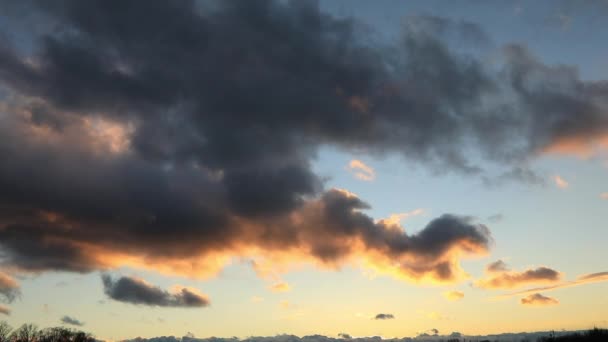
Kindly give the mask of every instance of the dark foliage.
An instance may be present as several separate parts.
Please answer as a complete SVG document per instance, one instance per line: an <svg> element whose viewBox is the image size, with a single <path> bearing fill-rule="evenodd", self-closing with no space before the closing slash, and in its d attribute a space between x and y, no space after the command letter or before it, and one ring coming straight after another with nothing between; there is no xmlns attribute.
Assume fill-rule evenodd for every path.
<svg viewBox="0 0 608 342"><path fill-rule="evenodd" d="M561 336L557 336L542 337L537 340L540 342L593 342L608 341L608 329L601 329L595 328L593 329L579 334L579 332Z"/></svg>
<svg viewBox="0 0 608 342"><path fill-rule="evenodd" d="M3 321L0 321L0 342L96 342L95 338L90 334L85 332L62 327L55 327L43 329L39 329L36 325L30 324L24 324L20 327L14 330L12 328L9 324Z"/></svg>

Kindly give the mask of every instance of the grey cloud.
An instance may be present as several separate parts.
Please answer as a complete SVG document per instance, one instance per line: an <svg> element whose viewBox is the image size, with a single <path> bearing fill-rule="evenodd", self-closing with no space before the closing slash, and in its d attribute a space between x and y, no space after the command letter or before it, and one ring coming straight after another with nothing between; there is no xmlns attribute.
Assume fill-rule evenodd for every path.
<svg viewBox="0 0 608 342"><path fill-rule="evenodd" d="M82 322L79 320L72 317L65 315L67 316L63 316L60 320L62 323L75 326L84 326L84 322Z"/></svg>
<svg viewBox="0 0 608 342"><path fill-rule="evenodd" d="M178 307L204 307L210 305L210 301L207 297L186 288L183 288L174 293L169 292L160 288L147 283L140 279L129 277L121 277L117 279L112 279L110 275L104 274L102 280L105 294L110 298L121 302L151 306Z"/></svg>
<svg viewBox="0 0 608 342"><path fill-rule="evenodd" d="M491 263L486 266L486 270L489 272L499 272L508 271L510 270L508 266L505 262L501 260L497 260L497 261Z"/></svg>
<svg viewBox="0 0 608 342"><path fill-rule="evenodd" d="M393 319L395 318L393 314L379 313L381 314L377 314L374 318L376 320L386 320Z"/></svg>
<svg viewBox="0 0 608 342"><path fill-rule="evenodd" d="M1 13L12 21L37 22L18 35L32 46L28 50L9 40L0 41L0 80L6 91L0 110L0 182L0 245L3 263L30 271L61 270L84 272L120 267L119 255L127 254L150 267L165 265L173 272L185 272L173 266L184 259L246 254L250 248L267 253L286 251L336 267L353 255L370 253L385 266L398 262L402 272L410 278L456 279L460 260L450 257L453 248L472 255L487 251L492 241L488 228L460 215L442 215L414 235L389 230L361 211L370 207L363 200L326 188L311 166L320 147L326 146L384 154L398 154L430 168L488 177L483 165L469 160L470 153L501 169L506 178L536 179L525 165L531 158L563 141L600 137L607 129L605 84L580 80L574 68L544 64L522 46L510 45L501 50L500 72L489 70L482 60L468 50L454 49L450 41L463 38L479 48L488 38L473 24L430 17L410 17L398 42L390 46L375 46L359 21L322 12L315 2L281 1L136 1L120 2L67 0L58 2L26 1L1 3ZM217 263L202 264L196 275L217 273Z"/></svg>

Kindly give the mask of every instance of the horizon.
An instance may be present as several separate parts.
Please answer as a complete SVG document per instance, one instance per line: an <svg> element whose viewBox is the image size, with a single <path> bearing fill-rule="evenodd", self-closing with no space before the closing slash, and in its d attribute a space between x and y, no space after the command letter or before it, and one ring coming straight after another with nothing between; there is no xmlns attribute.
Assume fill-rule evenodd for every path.
<svg viewBox="0 0 608 342"><path fill-rule="evenodd" d="M106 340L161 336L340 336L416 336L426 333L490 336L517 331L573 331L608 327L608 229L608 47L601 37L608 35L608 1L459 1L267 0L238 1L200 0L108 0L16 1L0 1L0 320L17 328L21 323L78 328Z"/></svg>

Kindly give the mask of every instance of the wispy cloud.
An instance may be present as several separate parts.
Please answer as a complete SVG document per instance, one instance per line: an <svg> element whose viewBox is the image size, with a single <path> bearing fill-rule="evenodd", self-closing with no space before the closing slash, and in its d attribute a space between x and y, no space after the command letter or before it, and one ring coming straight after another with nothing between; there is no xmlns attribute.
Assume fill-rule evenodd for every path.
<svg viewBox="0 0 608 342"><path fill-rule="evenodd" d="M520 302L522 305L539 306L553 305L560 304L558 300L554 298L545 296L539 293L535 293L527 296L528 297L521 298Z"/></svg>
<svg viewBox="0 0 608 342"><path fill-rule="evenodd" d="M561 273L553 269L543 266L523 271L511 271L503 261L499 260L486 266L486 277L478 280L474 283L477 287L485 289L508 289L536 283L555 283L561 279Z"/></svg>
<svg viewBox="0 0 608 342"><path fill-rule="evenodd" d="M442 293L445 298L451 301L457 301L463 299L465 295L464 294L464 293L460 291L453 290L451 291L446 291Z"/></svg>
<svg viewBox="0 0 608 342"><path fill-rule="evenodd" d="M607 200L608 200L608 192L602 192L604 193L600 193L599 197L602 199Z"/></svg>
<svg viewBox="0 0 608 342"><path fill-rule="evenodd" d="M563 282L558 284L549 286L537 287L515 292L510 293L502 295L495 297L497 299L523 295L527 295L542 292L554 291L559 289L573 287L593 283L608 281L608 272L596 272L598 273L593 273L579 276L576 280Z"/></svg>
<svg viewBox="0 0 608 342"><path fill-rule="evenodd" d="M553 180L557 187L561 189L565 189L569 187L569 182L565 180L565 179L558 175L554 175L553 178Z"/></svg>
<svg viewBox="0 0 608 342"><path fill-rule="evenodd" d="M405 220L411 217L420 215L425 213L424 209L419 208L408 212L391 214L388 218L386 218L378 220L378 223L382 223L388 226L392 226L394 225L399 226L403 220Z"/></svg>
<svg viewBox="0 0 608 342"><path fill-rule="evenodd" d="M270 286L270 290L274 292L288 292L291 290L291 286L286 282L278 282L280 283L276 283Z"/></svg>
<svg viewBox="0 0 608 342"><path fill-rule="evenodd" d="M346 167L346 168L355 178L364 181L370 181L374 180L376 176L375 171L372 167L357 159L352 159Z"/></svg>

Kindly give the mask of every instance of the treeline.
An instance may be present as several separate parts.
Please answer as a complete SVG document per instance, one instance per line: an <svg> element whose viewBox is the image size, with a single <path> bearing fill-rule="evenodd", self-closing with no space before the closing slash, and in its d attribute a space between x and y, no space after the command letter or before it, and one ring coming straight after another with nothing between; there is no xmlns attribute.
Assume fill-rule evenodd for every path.
<svg viewBox="0 0 608 342"><path fill-rule="evenodd" d="M603 342L608 341L608 329L601 329L595 328L585 332L580 333L580 332L559 336L555 336L543 337L538 339L539 342L599 342Z"/></svg>
<svg viewBox="0 0 608 342"><path fill-rule="evenodd" d="M56 327L40 329L35 325L31 324L25 324L14 330L6 321L0 321L0 342L94 342L97 340L90 334L85 332L62 327Z"/></svg>

